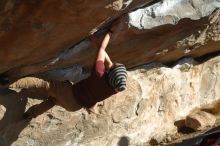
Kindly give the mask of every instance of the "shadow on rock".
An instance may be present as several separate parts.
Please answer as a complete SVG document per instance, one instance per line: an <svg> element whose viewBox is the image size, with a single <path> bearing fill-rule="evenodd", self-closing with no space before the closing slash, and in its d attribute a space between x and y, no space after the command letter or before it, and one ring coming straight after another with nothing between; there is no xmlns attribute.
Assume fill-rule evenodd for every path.
<svg viewBox="0 0 220 146"><path fill-rule="evenodd" d="M21 91L17 92L16 91L5 88L0 88L0 105L4 106L6 110L4 114L4 115L0 121L0 146L7 146L11 145L14 141L16 141L18 137L21 132L30 122L32 118L35 118L40 115L52 108L55 104L54 100L53 100L51 96L47 97L45 93L39 91L43 91L39 88L27 89L22 89ZM43 100L40 104L36 104L31 106L27 111L25 111L28 99L28 98L35 99ZM74 105L71 101L70 105L75 108L70 109L72 112L81 109L82 107L78 105ZM64 102L69 102L67 98ZM63 98L59 100L61 101L62 100L63 102Z"/></svg>
<svg viewBox="0 0 220 146"><path fill-rule="evenodd" d="M125 136L121 137L121 138L118 143L118 146L129 146L129 138Z"/></svg>
<svg viewBox="0 0 220 146"><path fill-rule="evenodd" d="M27 98L16 96L17 95L16 92L8 89L0 89L0 105L4 106L6 109L6 110L3 117L0 121L0 146L8 146L12 144L18 137L18 136L23 129L29 124L30 120L31 119L23 119L22 117L25 111L25 107L27 103Z"/></svg>
<svg viewBox="0 0 220 146"><path fill-rule="evenodd" d="M219 135L220 126L218 126L216 127L211 129L206 132L202 132L198 135L190 137L192 138L185 139L181 142L174 143L167 146L202 146L205 144L199 144L203 141L208 138L212 139L215 138L219 138L220 133ZM217 135L217 137L212 136L211 134L213 134L216 133Z"/></svg>
<svg viewBox="0 0 220 146"><path fill-rule="evenodd" d="M14 141L16 141L19 135L24 128L30 123L31 119L37 117L37 116L42 114L54 106L54 104L51 99L39 97L34 95L31 90L25 90L21 92L16 92L16 91L5 88L0 88L0 105L4 106L6 110L4 114L4 115L0 121L0 146L7 146L11 145ZM31 97L30 98L43 100L43 102L42 103L31 106L27 111L25 111L28 99L27 97ZM34 96L28 96L32 94ZM37 90L37 88L35 92L39 91Z"/></svg>

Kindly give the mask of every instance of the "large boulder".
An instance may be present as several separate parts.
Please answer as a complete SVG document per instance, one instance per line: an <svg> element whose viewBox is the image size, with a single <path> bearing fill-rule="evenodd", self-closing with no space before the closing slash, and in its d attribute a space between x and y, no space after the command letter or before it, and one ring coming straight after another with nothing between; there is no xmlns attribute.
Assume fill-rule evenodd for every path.
<svg viewBox="0 0 220 146"><path fill-rule="evenodd" d="M95 109L95 113L89 113L85 108L75 112L68 112L61 107L56 106L45 113L30 121L21 119L23 112L29 107L42 101L34 99L29 99L18 97L13 97L7 92L0 92L0 145L67 145L111 145L115 145L123 143L130 143L130 145L144 145L152 139L160 141L166 136L174 133L178 130L174 125L175 121L183 119L195 108L199 108L212 103L220 98L220 56L199 63L190 58L183 59L171 68L161 64L152 62L172 62L185 56L199 57L209 53L219 51L220 47L220 19L219 0L164 0L140 1L136 0L96 1L81 0L76 1L62 0L33 0L29 1L11 0L1 0L0 5L0 72L9 78L18 78L23 76L45 74L50 77L59 78L53 69L61 69L61 74L66 72L63 68L71 67L71 74L77 68L84 67L89 70L92 66L97 52L97 47L92 47L88 34L98 38L98 43L113 22L117 25L107 50L112 60L124 63L129 69L128 89L102 102L98 103ZM145 63L151 64L136 67Z"/></svg>
<svg viewBox="0 0 220 146"><path fill-rule="evenodd" d="M182 60L172 67L167 67L161 64L152 64L139 67L128 73L128 87L126 91L111 97L97 104L95 108L95 112L89 112L84 109L74 112L68 112L61 107L56 106L31 121L25 120L21 120L21 116L26 108L42 101L30 99L27 101L22 98L16 98L7 93L0 95L0 102L2 105L0 108L0 117L3 117L0 121L0 140L5 146L10 144L15 145L46 145L50 146L57 145L83 145L106 146L114 146L123 141L132 145L143 145L147 143L152 139L161 141L169 135L177 133L177 128L174 123L186 117L191 111L212 103L220 99L220 55L205 62L200 64L192 59L188 58Z"/></svg>
<svg viewBox="0 0 220 146"><path fill-rule="evenodd" d="M100 24L102 24L110 18L113 18L134 7L141 4L147 3L149 0L144 1L142 0L138 1L116 0L73 0L75 1L67 0L33 0L29 1L13 0L1 0L0 5L0 47L1 45L0 54L0 72L3 72L15 67L24 66L45 61L54 56L65 49L69 48L90 34L93 29L98 29Z"/></svg>
<svg viewBox="0 0 220 146"><path fill-rule="evenodd" d="M219 10L220 2L216 0L206 1L208 0L188 0L190 1L181 0L177 1L167 0L161 1L154 1L144 7L134 9L117 17L117 22L113 36L107 50L112 60L123 63L129 68L134 67L138 65L155 61L167 62L174 61L184 56L198 57L211 52L219 51L220 42L219 32L220 34L220 12ZM12 40L9 38L16 38L8 44L4 38L4 43L11 46L8 48L4 48L0 51L2 62L0 72L10 70L4 74L10 77L19 77L46 71L51 69L67 67L77 64L81 65L90 69L93 65L97 50L97 47L92 46L90 40L86 36L92 28L96 27L95 23L99 23L102 20L91 23L87 23L87 18L89 21L92 17L86 15L88 13L94 13L86 9L85 18L78 16L73 20L71 12L75 14L75 10L66 10L65 4L55 2L49 9L46 4L45 13L40 8L34 11L35 13L30 13L30 19L32 20L33 15L41 16L47 20L51 19L62 25L54 26L54 31L51 31L51 37L48 33L46 38L37 34L44 34L44 28L41 28L37 33L33 32L31 22L31 31L26 32L32 34L34 38L40 46L37 47L35 43L23 34L25 39L20 42L18 37L8 37L7 41ZM111 23L115 21L114 19L105 23L97 28L97 32L92 36L99 38L99 42ZM55 9L59 12L57 17L52 17L51 8ZM95 18L104 17L109 13L97 14L94 12ZM100 9L106 3L95 4L94 9ZM15 42L24 44L25 48L18 44L13 45ZM3 38L11 33L4 33L2 36ZM73 38L80 38L83 40L79 42ZM83 22L77 23L79 19L83 19ZM93 3L87 7L93 8ZM76 44L70 47L73 42ZM84 12L79 14L84 16ZM76 28L78 33L74 33ZM66 5L70 7L72 4ZM21 31L23 27L18 29ZM53 5L58 6L54 8ZM21 51L23 53L16 53ZM126 1L127 3L132 1ZM44 5L38 5L43 7ZM34 37L39 37L38 39Z"/></svg>

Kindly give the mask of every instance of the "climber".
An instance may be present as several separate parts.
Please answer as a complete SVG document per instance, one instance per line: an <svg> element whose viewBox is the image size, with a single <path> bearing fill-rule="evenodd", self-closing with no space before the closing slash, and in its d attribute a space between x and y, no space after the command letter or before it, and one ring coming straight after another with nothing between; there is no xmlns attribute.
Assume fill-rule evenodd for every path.
<svg viewBox="0 0 220 146"><path fill-rule="evenodd" d="M105 36L103 40L99 49L98 54L96 59L96 63L92 72L92 75L88 78L76 84L73 88L73 92L79 101L80 102L84 104L85 106L90 107L94 105L97 101L100 101L118 92L125 90L126 86L126 82L127 74L126 69L124 65L119 63L113 63L105 50L109 42L111 34L111 32L108 32Z"/></svg>
<svg viewBox="0 0 220 146"><path fill-rule="evenodd" d="M10 85L10 88L19 88L22 90L18 93L14 93L10 95L16 94L20 96L25 96L33 98L40 98L45 97L43 102L37 105L32 106L28 110L24 115L25 118L32 118L37 116L41 114L55 105L59 105L70 111L75 111L81 108L81 107L85 107L89 109L93 107L96 103L105 99L118 92L125 90L126 86L127 74L125 66L122 64L117 63L113 63L105 50L110 40L111 32L107 32L99 48L95 64L91 72L91 76L77 83L72 85L71 83L67 81L63 82L59 81L48 81L33 77L26 77L19 80ZM90 41L94 41L93 37Z"/></svg>

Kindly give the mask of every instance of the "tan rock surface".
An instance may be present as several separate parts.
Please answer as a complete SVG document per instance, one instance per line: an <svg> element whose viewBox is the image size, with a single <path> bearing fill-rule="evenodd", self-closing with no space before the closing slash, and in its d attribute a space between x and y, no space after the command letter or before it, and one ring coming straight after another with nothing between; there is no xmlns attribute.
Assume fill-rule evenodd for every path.
<svg viewBox="0 0 220 146"><path fill-rule="evenodd" d="M203 111L199 111L199 112L194 113L187 116L185 122L186 122L186 126L191 128L195 130L196 131L200 130L204 130L210 127L214 126L214 125L216 121L216 117L213 115L209 113Z"/></svg>
<svg viewBox="0 0 220 146"><path fill-rule="evenodd" d="M97 31L94 35L100 40L111 22L106 22L118 17L119 22L107 50L113 61L125 63L130 70L129 75L128 90L99 103L96 108L96 113L89 113L84 109L74 112L68 112L61 107L57 106L44 113L31 121L22 119L22 115L27 108L42 101L23 97L15 97L0 88L0 145L5 146L9 145L58 146L62 145L69 146L73 145L98 146L114 146L124 141L132 145L144 145L152 139L160 140L177 131L174 122L184 118L195 108L199 108L212 103L220 99L220 56L216 57L200 64L190 58L183 59L171 68L158 63L153 63L137 67L137 65L158 61L165 62L175 61L184 56L198 57L211 52L219 51L220 47L220 0L175 0L158 0L146 5L150 1L134 0L113 0L109 1L69 0L33 0L29 1L11 0L1 0L0 5L0 73L5 73L11 78L17 78L22 76L44 72L50 77L57 74L57 69L54 73L47 70L71 67L68 73L63 69L61 75L54 77L66 76L74 78L73 74L84 74L81 66L91 69L96 54L97 48L93 47L87 37L96 27ZM78 64L79 69L73 68Z"/></svg>
<svg viewBox="0 0 220 146"><path fill-rule="evenodd" d="M104 101L99 103L96 108L96 113L89 113L84 109L74 112L68 112L61 107L56 106L47 112L30 121L21 120L21 116L26 108L41 101L30 99L27 101L17 97L13 98L6 94L0 96L0 103L3 107L0 111L1 116L0 127L1 142L5 145L12 143L12 146L19 145L49 146L60 145L86 145L103 146L108 145L112 146L116 145L123 140L127 139L130 145L141 145L145 144L151 139L162 139L176 132L176 127L174 122L184 118L195 108L199 108L218 100L220 96L220 55L201 64L189 58L181 60L178 64L171 68L158 64L152 64L139 67L129 72L129 83L126 91L111 97Z"/></svg>

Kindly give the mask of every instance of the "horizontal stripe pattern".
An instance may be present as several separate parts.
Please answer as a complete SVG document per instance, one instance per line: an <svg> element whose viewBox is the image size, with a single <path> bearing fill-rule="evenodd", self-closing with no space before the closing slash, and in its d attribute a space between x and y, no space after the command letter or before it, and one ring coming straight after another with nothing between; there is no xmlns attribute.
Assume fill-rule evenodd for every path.
<svg viewBox="0 0 220 146"><path fill-rule="evenodd" d="M109 83L112 87L118 91L122 91L126 89L127 74L126 67L124 65L120 65L118 66L113 68L109 71L108 75L108 79Z"/></svg>

